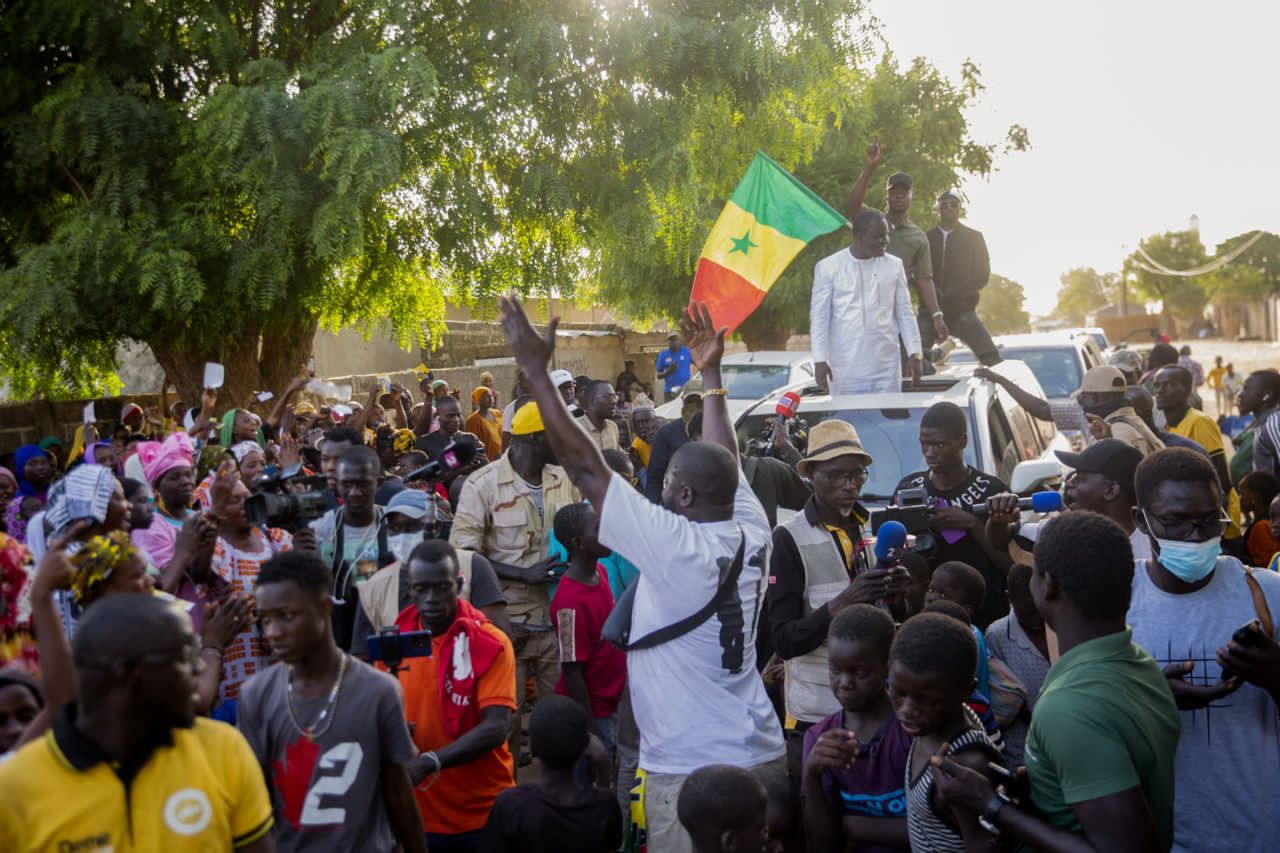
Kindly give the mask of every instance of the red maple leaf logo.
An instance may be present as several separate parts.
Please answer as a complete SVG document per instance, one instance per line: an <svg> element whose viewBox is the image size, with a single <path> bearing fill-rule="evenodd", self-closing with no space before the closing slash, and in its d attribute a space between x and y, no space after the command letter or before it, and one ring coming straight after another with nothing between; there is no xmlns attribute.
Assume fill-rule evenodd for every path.
<svg viewBox="0 0 1280 853"><path fill-rule="evenodd" d="M284 805L284 817L296 828L300 828L300 818L319 755L319 748L312 740L301 735L296 741L285 749L284 761L273 761L273 783L281 795Z"/></svg>

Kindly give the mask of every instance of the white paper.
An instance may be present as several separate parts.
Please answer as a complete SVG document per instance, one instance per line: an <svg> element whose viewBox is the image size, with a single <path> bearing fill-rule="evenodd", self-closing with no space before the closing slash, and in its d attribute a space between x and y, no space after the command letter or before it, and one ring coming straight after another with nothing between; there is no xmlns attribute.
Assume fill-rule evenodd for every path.
<svg viewBox="0 0 1280 853"><path fill-rule="evenodd" d="M273 399L274 399L274 394L270 391L261 391L256 396L257 400L264 403Z"/></svg>
<svg viewBox="0 0 1280 853"><path fill-rule="evenodd" d="M94 424L97 420L95 412L95 403L92 401L85 405L83 412L83 424Z"/></svg>
<svg viewBox="0 0 1280 853"><path fill-rule="evenodd" d="M207 389L218 389L223 387L225 376L224 366L222 364L210 362L205 364L203 382L203 387Z"/></svg>

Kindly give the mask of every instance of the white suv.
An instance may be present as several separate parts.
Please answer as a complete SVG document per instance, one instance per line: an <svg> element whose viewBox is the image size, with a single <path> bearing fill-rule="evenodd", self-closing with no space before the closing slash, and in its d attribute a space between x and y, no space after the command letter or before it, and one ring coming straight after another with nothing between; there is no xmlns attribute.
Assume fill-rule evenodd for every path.
<svg viewBox="0 0 1280 853"><path fill-rule="evenodd" d="M909 382L897 393L830 396L813 385L804 388L798 416L811 427L821 421L837 417L852 424L873 461L859 501L870 508L880 508L888 504L898 483L909 474L925 468L918 437L921 417L926 409L941 401L953 402L967 413L969 425L965 462L977 469L1001 478L1013 491L1024 495L1046 488L1055 488L1063 470L1053 451L1071 449L1070 444L1051 423L1035 420L1000 386L972 377L976 364L950 365L923 379L920 388L911 391ZM774 416L777 393L753 405L735 422L741 447L763 435L767 418ZM1033 394L1044 395L1032 371L1021 362L1007 361L1001 365L1002 373Z"/></svg>
<svg viewBox="0 0 1280 853"><path fill-rule="evenodd" d="M770 394L798 388L813 382L815 377L814 364L810 352L757 351L729 355L722 359L722 380L727 391L726 400L731 418L735 418L756 401ZM684 389L681 394L656 408L656 414L669 421L680 418ZM701 391L701 375L694 375L687 387L692 386L691 390Z"/></svg>

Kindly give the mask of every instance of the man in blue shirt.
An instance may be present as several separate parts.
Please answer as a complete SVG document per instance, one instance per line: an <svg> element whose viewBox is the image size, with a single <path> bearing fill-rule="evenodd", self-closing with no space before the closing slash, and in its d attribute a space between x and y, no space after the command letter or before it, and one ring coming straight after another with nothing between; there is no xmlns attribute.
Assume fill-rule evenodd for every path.
<svg viewBox="0 0 1280 853"><path fill-rule="evenodd" d="M684 346L679 334L672 333L668 338L668 348L658 355L656 366L656 377L665 380L664 388L665 400L670 401L690 379L691 371L691 357L689 349Z"/></svg>

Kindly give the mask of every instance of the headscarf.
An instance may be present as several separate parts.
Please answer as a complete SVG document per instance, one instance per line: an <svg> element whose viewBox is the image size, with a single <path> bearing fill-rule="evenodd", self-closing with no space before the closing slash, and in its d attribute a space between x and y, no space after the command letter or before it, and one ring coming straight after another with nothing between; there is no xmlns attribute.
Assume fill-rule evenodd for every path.
<svg viewBox="0 0 1280 853"><path fill-rule="evenodd" d="M196 460L195 471L196 481L202 482L219 467L226 458L234 458L227 447L220 445L205 445L200 451Z"/></svg>
<svg viewBox="0 0 1280 853"><path fill-rule="evenodd" d="M394 452L398 455L402 455L410 452L415 448L417 437L415 433L409 429L400 429L395 431L392 439Z"/></svg>
<svg viewBox="0 0 1280 853"><path fill-rule="evenodd" d="M243 441L235 444L230 447L230 452L239 466L249 454L255 452L260 454L264 453L263 449L254 441Z"/></svg>
<svg viewBox="0 0 1280 853"><path fill-rule="evenodd" d="M63 444L60 438L53 436L46 436L45 438L41 439L38 445L41 449L48 451L52 447L56 445L57 447L62 448Z"/></svg>
<svg viewBox="0 0 1280 853"><path fill-rule="evenodd" d="M91 464L79 466L73 470L51 490L46 513L46 518L54 535L61 535L76 521L89 519L102 524L106 519L108 507L115 493L117 481L112 471L104 466Z"/></svg>
<svg viewBox="0 0 1280 853"><path fill-rule="evenodd" d="M48 453L37 445L30 444L20 447L15 453L16 478L18 485L18 497L34 496L43 499L45 492L39 491L25 479L25 467L31 460L40 456L48 457Z"/></svg>
<svg viewBox="0 0 1280 853"><path fill-rule="evenodd" d="M137 448L137 455L141 461L146 481L153 485L165 474L174 468L183 467L193 467L194 446L186 433L177 433L160 442L149 441L140 443Z"/></svg>
<svg viewBox="0 0 1280 853"><path fill-rule="evenodd" d="M124 472L125 477L141 482L148 498L154 497L154 493L152 489L151 484L146 481L145 472L141 461L136 452L125 460L122 467Z"/></svg>
<svg viewBox="0 0 1280 853"><path fill-rule="evenodd" d="M99 597L102 584L131 559L142 554L132 543L128 534L121 531L114 531L103 536L94 537L87 542L70 558L75 570L71 583L72 596L78 606L87 607Z"/></svg>
<svg viewBox="0 0 1280 853"><path fill-rule="evenodd" d="M0 479L7 479L14 487L16 496L18 486L18 480L12 471L6 467L0 465Z"/></svg>
<svg viewBox="0 0 1280 853"><path fill-rule="evenodd" d="M112 448L112 443L108 441L98 441L92 443L85 448L83 454L83 462L89 465L97 465L96 458L96 449L100 447Z"/></svg>
<svg viewBox="0 0 1280 853"><path fill-rule="evenodd" d="M222 417L219 435L219 442L224 447L232 447L235 421L240 409L231 409ZM260 448L266 448L265 435L260 425L257 430L255 440Z"/></svg>

